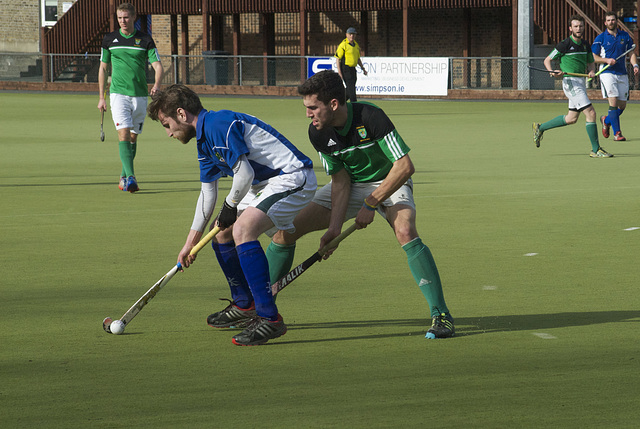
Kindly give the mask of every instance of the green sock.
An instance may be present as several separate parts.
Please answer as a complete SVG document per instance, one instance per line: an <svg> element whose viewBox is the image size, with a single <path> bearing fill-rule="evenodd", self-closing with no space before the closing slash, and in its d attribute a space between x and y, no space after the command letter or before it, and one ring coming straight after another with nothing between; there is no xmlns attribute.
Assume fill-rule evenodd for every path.
<svg viewBox="0 0 640 429"><path fill-rule="evenodd" d="M266 255L269 267L270 280L272 284L279 280L289 272L292 266L294 258L296 245L283 245L277 244L272 241L267 248L265 253Z"/></svg>
<svg viewBox="0 0 640 429"><path fill-rule="evenodd" d="M550 129L565 126L567 125L564 115L560 115L540 125L540 131L544 132Z"/></svg>
<svg viewBox="0 0 640 429"><path fill-rule="evenodd" d="M124 174L122 174L126 177L134 175L133 164L133 159L132 144L128 141L119 141L119 149L120 157L122 164Z"/></svg>
<svg viewBox="0 0 640 429"><path fill-rule="evenodd" d="M440 279L435 262L428 247L422 243L421 238L417 238L401 247L406 252L410 269L413 276L420 289L427 300L430 310L431 318L442 313L449 313L444 298Z"/></svg>
<svg viewBox="0 0 640 429"><path fill-rule="evenodd" d="M597 152L599 148L598 130L597 126L595 122L586 122L586 130L590 140L592 147L593 152Z"/></svg>

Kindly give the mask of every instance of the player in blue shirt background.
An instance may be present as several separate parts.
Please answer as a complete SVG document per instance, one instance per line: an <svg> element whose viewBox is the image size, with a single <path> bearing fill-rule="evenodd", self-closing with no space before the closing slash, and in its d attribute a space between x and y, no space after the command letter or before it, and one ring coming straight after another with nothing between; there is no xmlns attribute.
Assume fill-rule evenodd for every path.
<svg viewBox="0 0 640 429"><path fill-rule="evenodd" d="M608 115L604 115L599 118L602 124L602 133L605 138L609 137L611 128L613 128L614 136L613 141L623 141L627 139L622 135L619 117L624 112L629 95L629 82L626 67L626 55L622 58L618 58L633 47L634 43L629 33L618 28L618 21L615 12L607 12L605 16L605 31L596 37L592 45L592 50L595 62L604 64L600 67L608 67L599 74L603 98L608 98L609 106ZM638 75L640 70L636 54L632 51L630 57L634 75Z"/></svg>
<svg viewBox="0 0 640 429"><path fill-rule="evenodd" d="M207 320L210 326L218 328L244 327L243 331L232 338L235 345L259 345L285 334L286 328L271 292L268 261L258 239L263 232L272 235L278 230L294 232L293 221L297 213L312 200L317 186L312 161L273 127L250 115L226 110L208 111L204 109L198 96L185 85L171 85L153 96L148 108L149 118L161 122L169 136L175 138L185 144L195 137L197 141L198 158L200 165L201 190L193 222L185 244L178 256L178 262L187 268L196 258L189 253L201 238L215 207L218 191L218 180L225 176L233 177L231 189L215 222L223 230L214 238L213 249L230 286L233 301L223 310L210 315Z"/></svg>

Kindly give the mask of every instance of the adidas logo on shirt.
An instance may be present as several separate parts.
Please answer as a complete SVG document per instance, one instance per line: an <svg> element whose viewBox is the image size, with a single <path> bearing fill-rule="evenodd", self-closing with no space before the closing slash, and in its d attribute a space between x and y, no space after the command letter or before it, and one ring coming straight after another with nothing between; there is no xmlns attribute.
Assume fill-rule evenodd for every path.
<svg viewBox="0 0 640 429"><path fill-rule="evenodd" d="M113 41L113 43L118 43L119 42L117 38L116 37Z"/></svg>
<svg viewBox="0 0 640 429"><path fill-rule="evenodd" d="M337 145L337 143L332 139L331 138L327 144L328 147Z"/></svg>

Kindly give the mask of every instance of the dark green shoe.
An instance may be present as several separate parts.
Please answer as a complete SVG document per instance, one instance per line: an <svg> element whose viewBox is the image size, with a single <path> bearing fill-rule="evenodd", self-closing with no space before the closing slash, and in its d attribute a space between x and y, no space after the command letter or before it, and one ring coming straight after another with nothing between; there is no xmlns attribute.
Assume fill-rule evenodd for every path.
<svg viewBox="0 0 640 429"><path fill-rule="evenodd" d="M431 328L427 331L426 338L431 339L442 338L446 338L454 336L455 334L454 320L451 315L443 313L439 315L432 318L432 324Z"/></svg>

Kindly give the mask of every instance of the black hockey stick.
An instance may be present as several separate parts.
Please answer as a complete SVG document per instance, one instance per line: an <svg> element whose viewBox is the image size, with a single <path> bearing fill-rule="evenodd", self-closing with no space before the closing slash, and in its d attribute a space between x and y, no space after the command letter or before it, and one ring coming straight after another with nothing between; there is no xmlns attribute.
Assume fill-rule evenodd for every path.
<svg viewBox="0 0 640 429"><path fill-rule="evenodd" d="M347 229L340 234L302 263L296 267L279 280L271 285L272 293L274 296L297 278L309 268L323 257L328 251L333 249L338 246L338 244L357 229L355 222Z"/></svg>

